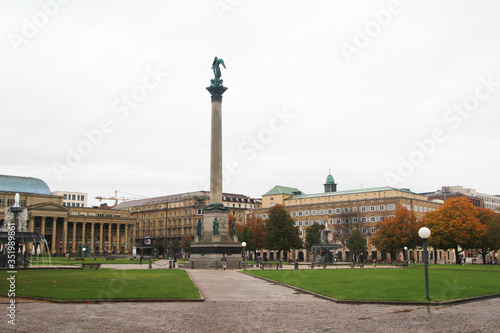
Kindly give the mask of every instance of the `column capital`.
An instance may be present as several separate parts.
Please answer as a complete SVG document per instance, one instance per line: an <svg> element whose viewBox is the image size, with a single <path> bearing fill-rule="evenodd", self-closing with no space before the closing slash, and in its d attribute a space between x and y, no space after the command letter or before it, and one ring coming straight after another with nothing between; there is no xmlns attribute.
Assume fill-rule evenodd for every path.
<svg viewBox="0 0 500 333"><path fill-rule="evenodd" d="M215 85L212 81L212 85L211 86L206 88L211 94L211 101L214 102L222 102L222 95L228 88L223 86L222 84L218 85Z"/></svg>

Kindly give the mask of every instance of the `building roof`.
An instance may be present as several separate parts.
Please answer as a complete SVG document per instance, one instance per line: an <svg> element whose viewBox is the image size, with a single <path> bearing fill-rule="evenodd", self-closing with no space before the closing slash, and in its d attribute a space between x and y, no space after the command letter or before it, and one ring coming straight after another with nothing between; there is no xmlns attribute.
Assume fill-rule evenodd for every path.
<svg viewBox="0 0 500 333"><path fill-rule="evenodd" d="M194 192L189 192L158 197L127 201L120 203L112 209L126 209L132 207L175 202L179 202L185 199L190 197L197 198L210 197L210 191L196 191ZM240 194L223 193L223 201L239 202L244 203L256 203L261 201L259 200L250 198L250 197Z"/></svg>
<svg viewBox="0 0 500 333"><path fill-rule="evenodd" d="M29 177L25 177L4 175L0 175L0 192L11 192L28 193L48 195L52 194L49 187L43 180L35 178Z"/></svg>
<svg viewBox="0 0 500 333"><path fill-rule="evenodd" d="M341 191L324 193L296 195L286 199L286 200L290 200L308 198L318 197L331 196L351 194L363 193L370 192L393 191L406 192L404 193L417 194L405 188L382 187L377 187L375 188L368 188L352 190Z"/></svg>
<svg viewBox="0 0 500 333"><path fill-rule="evenodd" d="M302 196L304 193L298 189L289 187L275 185L277 186L274 187L264 195L274 195L281 194L294 195L294 193L300 192Z"/></svg>

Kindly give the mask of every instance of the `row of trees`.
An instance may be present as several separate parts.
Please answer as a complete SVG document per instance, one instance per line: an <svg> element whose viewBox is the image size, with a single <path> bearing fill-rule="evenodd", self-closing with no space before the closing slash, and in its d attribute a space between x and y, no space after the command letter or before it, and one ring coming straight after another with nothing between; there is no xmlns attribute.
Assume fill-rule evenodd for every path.
<svg viewBox="0 0 500 333"><path fill-rule="evenodd" d="M427 226L431 231L431 235L429 239L429 245L435 249L445 250L455 249L456 263L460 263L459 255L465 250L475 249L483 256L483 263L486 263L486 256L489 252L500 249L500 215L489 209L475 207L466 197L448 199L439 209L426 213L422 219L418 220L413 212L408 211L405 207L400 207L396 210L395 217L380 223L377 231L373 239L374 244L378 250L388 252L394 255L403 251L405 246L410 249L414 249L423 243L418 234L419 227Z"/></svg>

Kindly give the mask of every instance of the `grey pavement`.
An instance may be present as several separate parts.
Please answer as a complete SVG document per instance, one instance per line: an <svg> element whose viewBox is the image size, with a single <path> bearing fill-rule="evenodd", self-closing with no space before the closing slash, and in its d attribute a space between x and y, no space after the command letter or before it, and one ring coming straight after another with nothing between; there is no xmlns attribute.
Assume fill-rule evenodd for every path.
<svg viewBox="0 0 500 333"><path fill-rule="evenodd" d="M306 294L299 293L292 289L256 278L247 275L235 270L186 270L207 301L268 301L291 302L323 302L319 298Z"/></svg>

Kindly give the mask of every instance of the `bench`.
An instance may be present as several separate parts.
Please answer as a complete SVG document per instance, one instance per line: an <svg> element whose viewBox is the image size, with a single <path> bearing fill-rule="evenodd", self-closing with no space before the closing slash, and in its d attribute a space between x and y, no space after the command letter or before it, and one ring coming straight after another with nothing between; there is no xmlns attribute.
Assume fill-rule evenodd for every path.
<svg viewBox="0 0 500 333"><path fill-rule="evenodd" d="M364 262L360 262L362 263L351 263L353 264L349 267L354 268L356 267L356 266L360 268L364 268Z"/></svg>
<svg viewBox="0 0 500 333"><path fill-rule="evenodd" d="M314 269L316 267L321 267L322 265L323 269L327 269L326 268L328 264L327 262L322 263L312 262L311 265L311 269Z"/></svg>
<svg viewBox="0 0 500 333"><path fill-rule="evenodd" d="M96 270L100 268L101 264L99 263L82 263L81 270L82 268L82 270L86 268L89 269L94 269Z"/></svg>
<svg viewBox="0 0 500 333"><path fill-rule="evenodd" d="M270 270L274 265L276 266L276 270L278 270L280 265L280 263L272 263L262 262L260 263L260 267L263 271L264 270L266 265L269 266Z"/></svg>
<svg viewBox="0 0 500 333"><path fill-rule="evenodd" d="M402 262L398 262L395 264L397 268L398 267L408 267L408 262L406 261Z"/></svg>
<svg viewBox="0 0 500 333"><path fill-rule="evenodd" d="M75 257L75 261L83 261L84 259L85 258L79 257Z"/></svg>

